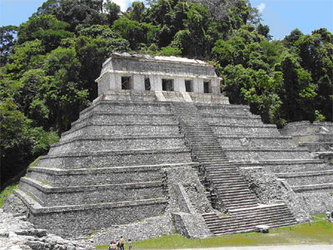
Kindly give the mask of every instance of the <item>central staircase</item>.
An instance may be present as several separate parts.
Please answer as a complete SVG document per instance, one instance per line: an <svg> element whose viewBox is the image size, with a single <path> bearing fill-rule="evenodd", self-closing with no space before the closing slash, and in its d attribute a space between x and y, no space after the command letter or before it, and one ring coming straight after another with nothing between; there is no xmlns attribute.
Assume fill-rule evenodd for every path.
<svg viewBox="0 0 333 250"><path fill-rule="evenodd" d="M228 212L229 216L221 217L214 213L203 214L204 219L211 232L216 235L256 231L256 226L265 224L271 227L276 227L288 225L297 223L286 205L259 205L258 199L253 192L249 189L248 184L240 174L239 169L228 160L217 139L208 123L202 118L199 111L195 105L191 103L173 103L175 116L178 117L181 129L185 136L185 140L192 153L192 159L201 165L204 176L204 184L208 188L211 201L213 206L221 211Z"/></svg>

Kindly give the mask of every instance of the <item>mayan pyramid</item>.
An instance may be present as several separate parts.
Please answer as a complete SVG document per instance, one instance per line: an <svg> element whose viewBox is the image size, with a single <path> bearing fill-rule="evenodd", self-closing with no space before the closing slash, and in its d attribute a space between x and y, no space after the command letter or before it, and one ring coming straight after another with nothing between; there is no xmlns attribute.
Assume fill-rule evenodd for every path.
<svg viewBox="0 0 333 250"><path fill-rule="evenodd" d="M175 231L189 237L203 237L215 235L256 231L258 225L277 227L294 224L300 221L298 211L294 206L300 199L305 205L305 213L320 212L332 205L333 175L330 166L312 156L307 149L297 147L290 137L281 135L275 125L263 124L260 117L252 114L247 106L229 104L228 99L221 94L220 85L221 78L217 77L213 66L202 61L185 58L122 54L114 53L103 65L101 75L97 80L99 96L91 106L81 112L78 120L73 122L70 130L62 134L60 141L52 146L48 154L41 157L36 166L29 168L26 176L21 179L19 189L14 192L29 209L29 220L40 227L65 236L84 234L114 225L122 225L166 214ZM287 191L273 199L264 198L260 184L250 180L248 171L254 171L257 176L269 176L275 181L269 184L278 190L284 187ZM309 172L322 171L321 180ZM316 182L326 182L326 186L319 187ZM305 181L308 188L300 188Z"/></svg>

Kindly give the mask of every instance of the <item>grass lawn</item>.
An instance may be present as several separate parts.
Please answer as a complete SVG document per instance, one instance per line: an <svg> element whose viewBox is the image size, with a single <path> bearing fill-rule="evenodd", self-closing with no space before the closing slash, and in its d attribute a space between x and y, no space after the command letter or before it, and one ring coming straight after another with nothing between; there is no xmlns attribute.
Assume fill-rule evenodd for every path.
<svg viewBox="0 0 333 250"><path fill-rule="evenodd" d="M203 239L188 239L179 235L166 235L161 237L132 243L133 249L160 249L189 248L204 248L230 246L250 246L273 245L319 244L333 244L333 224L326 221L326 215L314 215L314 222L274 229L270 230L269 234L250 233L227 235ZM97 249L108 249L106 245L102 246L97 246Z"/></svg>
<svg viewBox="0 0 333 250"><path fill-rule="evenodd" d="M12 184L14 185L7 186L0 194L0 207L2 207L6 196L9 194L12 194L14 189L18 188L18 184Z"/></svg>

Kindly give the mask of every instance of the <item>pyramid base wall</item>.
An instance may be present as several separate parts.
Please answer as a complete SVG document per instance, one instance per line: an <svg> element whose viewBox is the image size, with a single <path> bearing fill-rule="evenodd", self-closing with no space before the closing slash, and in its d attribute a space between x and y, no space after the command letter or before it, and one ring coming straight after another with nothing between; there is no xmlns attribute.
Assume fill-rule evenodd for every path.
<svg viewBox="0 0 333 250"><path fill-rule="evenodd" d="M35 203L31 198L26 196L21 191L15 191L16 196L18 196L29 209L28 220L38 228L42 228L48 230L53 233L65 237L75 238L81 235L90 234L97 229L106 228L116 225L126 224L144 219L150 217L163 215L168 204L166 200L161 199L152 200L145 202L127 202L111 204L113 203L103 203L91 205L87 204L78 206L63 206L46 208L42 208Z"/></svg>

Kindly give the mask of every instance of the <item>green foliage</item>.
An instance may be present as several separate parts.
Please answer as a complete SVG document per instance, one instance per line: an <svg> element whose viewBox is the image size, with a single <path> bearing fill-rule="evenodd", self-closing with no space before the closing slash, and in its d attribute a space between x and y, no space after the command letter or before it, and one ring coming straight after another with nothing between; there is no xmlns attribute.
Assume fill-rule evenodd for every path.
<svg viewBox="0 0 333 250"><path fill-rule="evenodd" d="M34 15L35 17L46 15L51 15L55 16L59 20L65 22L69 24L68 30L73 32L76 26L80 24L86 27L95 24L102 24L113 19L111 18L118 14L117 10L112 6L107 6L111 2L106 0L106 13L103 13L103 0L87 0L83 1L79 0L49 0L43 3L43 4Z"/></svg>
<svg viewBox="0 0 333 250"><path fill-rule="evenodd" d="M18 188L18 184L12 184L14 185L7 186L0 194L0 207L2 207L3 206L7 195L11 194L14 192L12 191Z"/></svg>
<svg viewBox="0 0 333 250"><path fill-rule="evenodd" d="M70 25L66 23L58 20L54 16L50 15L43 15L36 17L31 17L27 22L20 25L18 31L18 42L23 43L27 41L31 41L37 39L41 41L43 46L47 50L45 51L50 51L58 47L60 40L66 38L74 36L72 33L66 30Z"/></svg>
<svg viewBox="0 0 333 250"><path fill-rule="evenodd" d="M33 142L32 153L34 155L40 155L48 151L50 146L51 145L59 141L59 137L56 133L52 131L48 132L44 130L40 127L37 127L33 129L31 133L31 138Z"/></svg>
<svg viewBox="0 0 333 250"><path fill-rule="evenodd" d="M161 54L165 56L180 55L181 55L182 51L178 48L174 48L174 47L169 46L167 47L162 47L161 50L162 51Z"/></svg>
<svg viewBox="0 0 333 250"><path fill-rule="evenodd" d="M39 162L40 158L41 157L37 157L34 161L29 164L29 167L36 167L38 162Z"/></svg>
<svg viewBox="0 0 333 250"><path fill-rule="evenodd" d="M315 120L318 121L322 122L326 120L326 117L323 115L317 110L315 110Z"/></svg>
<svg viewBox="0 0 333 250"><path fill-rule="evenodd" d="M125 39L130 43L130 48L134 50L139 48L138 44L143 43L151 43L153 42L158 30L157 27L151 24L145 23L141 23L137 21L133 20L131 20L125 17L122 17L117 20L113 23L112 29L117 32Z"/></svg>
<svg viewBox="0 0 333 250"><path fill-rule="evenodd" d="M24 142L29 140L29 132L30 126L31 121L25 117L23 113L19 111L17 106L13 99L9 98L5 98L7 99L2 100L0 104L0 150L4 150L18 146Z"/></svg>
<svg viewBox="0 0 333 250"><path fill-rule="evenodd" d="M105 1L104 2L104 7L106 14L106 22L108 25L112 25L114 21L118 19L120 12L120 7L116 4L112 2L109 0Z"/></svg>
<svg viewBox="0 0 333 250"><path fill-rule="evenodd" d="M9 26L4 26L0 27L0 67L5 65L7 62L8 58L11 53L11 50L14 45L16 40L15 38L17 31L17 27L12 25L7 25Z"/></svg>

